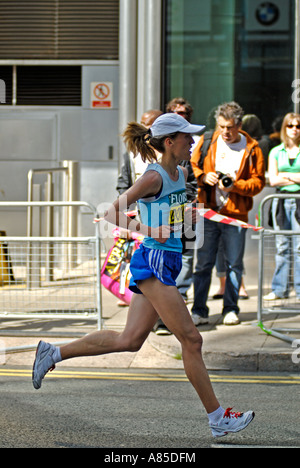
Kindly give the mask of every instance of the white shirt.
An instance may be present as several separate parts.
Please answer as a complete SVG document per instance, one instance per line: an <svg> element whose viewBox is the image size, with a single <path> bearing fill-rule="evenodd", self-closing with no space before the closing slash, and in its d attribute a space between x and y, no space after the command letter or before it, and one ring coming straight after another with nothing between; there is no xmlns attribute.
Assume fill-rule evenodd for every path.
<svg viewBox="0 0 300 468"><path fill-rule="evenodd" d="M240 134L240 141L232 144L227 144L223 139L221 135L218 138L217 143L217 147L215 165L215 170L227 175L229 175L235 180L238 172L240 168L242 159L243 158L247 143L246 137L242 134Z"/></svg>

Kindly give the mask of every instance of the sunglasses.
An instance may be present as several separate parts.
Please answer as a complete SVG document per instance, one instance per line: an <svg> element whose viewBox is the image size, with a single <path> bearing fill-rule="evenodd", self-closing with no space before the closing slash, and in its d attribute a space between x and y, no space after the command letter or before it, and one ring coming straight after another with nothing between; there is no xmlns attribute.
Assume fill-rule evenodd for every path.
<svg viewBox="0 0 300 468"><path fill-rule="evenodd" d="M288 124L286 127L290 129L294 128L294 127L298 129L300 129L300 124L295 125L291 124Z"/></svg>
<svg viewBox="0 0 300 468"><path fill-rule="evenodd" d="M184 111L177 111L179 112L172 111L172 113L175 113L182 116L188 115L188 113Z"/></svg>

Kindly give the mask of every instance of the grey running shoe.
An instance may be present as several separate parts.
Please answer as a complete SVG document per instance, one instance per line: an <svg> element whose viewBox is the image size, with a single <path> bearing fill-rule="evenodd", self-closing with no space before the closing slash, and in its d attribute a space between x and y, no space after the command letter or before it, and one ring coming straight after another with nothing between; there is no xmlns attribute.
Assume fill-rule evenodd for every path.
<svg viewBox="0 0 300 468"><path fill-rule="evenodd" d="M245 413L233 412L230 410L233 408L227 408L223 416L217 424L210 424L211 431L213 436L217 438L217 437L221 437L226 435L229 433L235 433L240 431L246 428L253 419L255 415L254 411L249 411Z"/></svg>
<svg viewBox="0 0 300 468"><path fill-rule="evenodd" d="M192 320L195 325L195 326L208 324L209 323L209 319L205 317L203 317L197 314L192 314L191 316Z"/></svg>
<svg viewBox="0 0 300 468"><path fill-rule="evenodd" d="M52 356L55 350L55 346L50 344L43 341L40 341L37 348L36 353L36 357L33 365L32 380L33 385L35 389L40 389L42 382L42 380L46 374L49 370L53 370L55 367L55 363Z"/></svg>

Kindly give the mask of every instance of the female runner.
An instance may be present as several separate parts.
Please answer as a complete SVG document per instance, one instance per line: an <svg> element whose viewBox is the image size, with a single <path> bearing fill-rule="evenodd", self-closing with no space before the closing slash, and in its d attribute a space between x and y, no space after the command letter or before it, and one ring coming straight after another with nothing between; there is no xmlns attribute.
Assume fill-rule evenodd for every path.
<svg viewBox="0 0 300 468"><path fill-rule="evenodd" d="M182 244L181 235L186 202L185 189L186 170L179 166L180 161L191 159L192 135L201 131L205 127L192 125L179 115L168 113L159 117L149 130L137 123L130 123L124 133L124 139L129 151L135 154L140 153L145 161L156 160L154 149L162 154L161 162L149 165L144 175L126 192L117 199L105 215L106 220L120 227L141 233L144 237L143 243L135 253L131 261L131 278L130 287L135 293L132 298L125 328L122 332L106 330L97 331L63 346L58 347L42 341L38 344L33 370L33 384L36 389L41 387L42 380L49 369L54 367L57 362L75 357L97 355L127 351L135 352L140 349L159 317L177 338L181 344L184 367L188 378L197 392L208 415L209 425L214 437L221 437L230 432L237 432L245 428L253 420L254 412L236 413L229 408L225 411L220 405L213 390L202 356L202 338L194 324L185 303L176 287L176 278L181 269ZM124 212L125 208L138 201L141 222L129 218Z"/></svg>

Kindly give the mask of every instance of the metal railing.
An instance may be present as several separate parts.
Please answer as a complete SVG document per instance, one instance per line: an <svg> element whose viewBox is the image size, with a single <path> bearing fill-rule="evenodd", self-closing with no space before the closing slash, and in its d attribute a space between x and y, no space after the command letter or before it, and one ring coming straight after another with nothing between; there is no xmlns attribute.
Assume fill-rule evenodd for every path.
<svg viewBox="0 0 300 468"><path fill-rule="evenodd" d="M293 259L293 255L300 255L300 252L293 252L292 242L295 237L300 237L300 231L271 229L267 227L267 219L272 202L277 199L300 199L300 194L276 194L267 196L261 203L259 209L260 225L264 228L259 233L259 276L258 299L258 324L263 331L272 336L291 343L295 340L294 333L300 333L300 326L298 326L300 319L300 301L292 287L294 283ZM289 293L287 297L270 300L267 296L272 290L272 280L276 264L276 241L279 236L285 236L289 242L289 250L287 254L290 260L290 265L288 281L289 285ZM265 321L265 316L268 316L267 325Z"/></svg>
<svg viewBox="0 0 300 468"><path fill-rule="evenodd" d="M96 222L95 227L95 235L90 237L62 237L4 236L0 237L0 317L11 318L80 318L96 320L98 329L102 329L102 305L100 276L101 268L101 242L98 227ZM4 207L49 208L82 207L91 214L91 222L97 215L96 209L90 204L85 202L0 202L0 208ZM75 258L71 258L73 251Z"/></svg>
<svg viewBox="0 0 300 468"><path fill-rule="evenodd" d="M77 200L77 187L78 183L77 176L77 170L78 162L74 161L62 161L63 166L55 168L32 169L28 171L27 202L40 201L40 199L34 198L34 175L46 175L45 192L45 201L49 202L54 201L53 196L53 176L60 173L64 176L63 187L65 202L72 202ZM63 235L70 237L77 234L76 229L76 223L74 209L74 205L68 205L67 211L64 217L64 224ZM47 208L45 223L46 225L46 236L53 236L53 210L49 204ZM29 205L27 209L27 236L32 236L33 230L33 212L32 214L33 208Z"/></svg>

